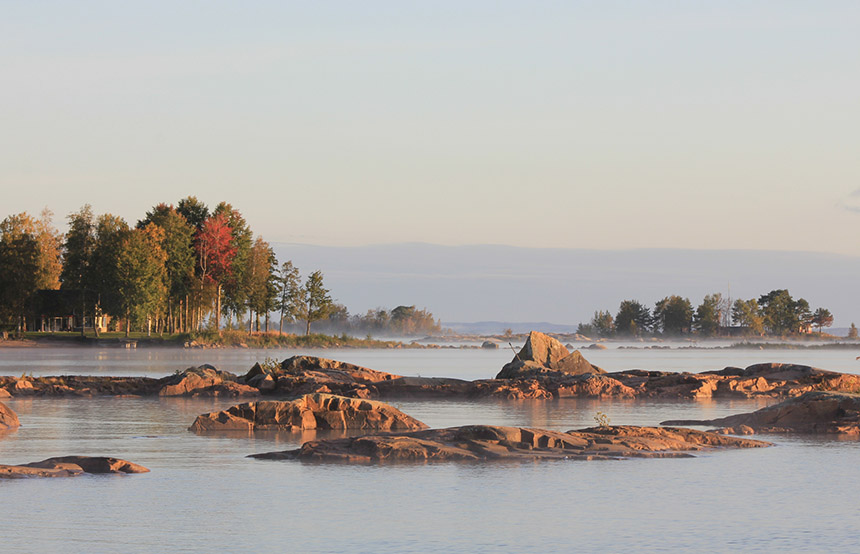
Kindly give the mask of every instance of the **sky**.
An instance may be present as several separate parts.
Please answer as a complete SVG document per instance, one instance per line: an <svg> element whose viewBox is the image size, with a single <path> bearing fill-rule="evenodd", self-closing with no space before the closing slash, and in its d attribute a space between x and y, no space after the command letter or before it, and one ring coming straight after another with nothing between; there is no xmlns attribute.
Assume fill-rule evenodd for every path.
<svg viewBox="0 0 860 554"><path fill-rule="evenodd" d="M600 249L662 248L800 250L860 256L860 16L858 2L735 1L715 2L650 1L290 2L244 1L51 2L0 2L0 215L52 208L58 223L85 203L135 222L153 205L194 195L212 206L225 199L241 211L254 231L269 241L334 246L411 242Z"/></svg>

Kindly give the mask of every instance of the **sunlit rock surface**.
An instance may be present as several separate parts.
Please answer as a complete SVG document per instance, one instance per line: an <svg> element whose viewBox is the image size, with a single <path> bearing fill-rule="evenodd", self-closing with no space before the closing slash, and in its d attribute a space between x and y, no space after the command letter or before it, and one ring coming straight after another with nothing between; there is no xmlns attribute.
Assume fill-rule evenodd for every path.
<svg viewBox="0 0 860 554"><path fill-rule="evenodd" d="M194 432L271 430L343 430L354 429L384 431L423 430L427 425L383 402L316 393L290 402L262 401L237 405L223 411L199 415L190 428Z"/></svg>
<svg viewBox="0 0 860 554"><path fill-rule="evenodd" d="M602 369L589 363L579 351L569 352L567 348L556 339L540 332L531 331L523 347L514 357L512 361L505 365L495 378L500 379L531 377L544 375L551 376L558 373L568 375L578 375L592 373L605 373Z"/></svg>
<svg viewBox="0 0 860 554"><path fill-rule="evenodd" d="M689 457L691 452L724 448L753 448L770 446L770 443L686 429L621 426L591 428L575 431L561 432L529 428L474 425L452 428L328 440L308 441L297 450L251 455L257 459L296 459L310 461L328 461L361 463L561 459L588 460L619 459L635 457L657 458L668 457Z"/></svg>
<svg viewBox="0 0 860 554"><path fill-rule="evenodd" d="M54 477L68 477L86 474L116 474L145 473L151 471L140 465L128 461L110 457L68 456L47 459L42 461L19 465L0 465L0 478Z"/></svg>
<svg viewBox="0 0 860 554"><path fill-rule="evenodd" d="M5 430L14 429L20 426L20 423L16 413L10 408L1 402L0 403L0 431Z"/></svg>
<svg viewBox="0 0 860 554"><path fill-rule="evenodd" d="M794 433L847 435L860 436L860 395L856 394L814 391L753 412L709 420L684 420L668 421L661 423L667 425L706 425L723 427L716 432L738 435L758 433Z"/></svg>

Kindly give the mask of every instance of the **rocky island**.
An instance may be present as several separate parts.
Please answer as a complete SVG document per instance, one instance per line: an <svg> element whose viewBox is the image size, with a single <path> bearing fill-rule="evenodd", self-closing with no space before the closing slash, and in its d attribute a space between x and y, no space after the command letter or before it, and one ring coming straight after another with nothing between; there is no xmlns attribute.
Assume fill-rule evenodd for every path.
<svg viewBox="0 0 860 554"><path fill-rule="evenodd" d="M150 470L140 465L128 461L110 457L70 456L51 458L37 462L20 465L0 465L0 479L4 478L8 479L38 477L72 477L87 474L119 474L146 473Z"/></svg>
<svg viewBox="0 0 860 554"><path fill-rule="evenodd" d="M691 457L691 452L713 450L719 448L756 448L770 446L770 443L686 429L622 426L600 427L564 432L530 428L476 425L459 427L305 442L300 449L252 455L253 458L274 460L295 459L306 461L331 461L357 463L377 463L447 461L531 460L551 459L598 460L641 458Z"/></svg>
<svg viewBox="0 0 860 554"><path fill-rule="evenodd" d="M79 376L39 377L0 377L0 396L90 396L103 395L126 396L203 396L296 398L307 394L320 393L367 399L406 398L456 398L549 399L573 397L602 398L667 398L690 399L731 398L790 398L812 391L853 392L860 390L860 376L830 371L802 365L773 363L757 364L744 368L731 367L698 373L630 369L610 373L588 362L579 351L570 352L558 340L538 332L531 332L521 350L493 378L470 381L452 378L408 377L314 356L295 356L274 364L256 364L244 375L236 375L208 365L191 368L164 378Z"/></svg>
<svg viewBox="0 0 860 554"><path fill-rule="evenodd" d="M715 432L736 435L747 435L757 433L788 433L823 434L860 436L860 395L856 394L819 391L812 391L795 398L791 398L780 403L750 413L746 413L710 420L677 420L662 422L661 425L695 425L722 426Z"/></svg>

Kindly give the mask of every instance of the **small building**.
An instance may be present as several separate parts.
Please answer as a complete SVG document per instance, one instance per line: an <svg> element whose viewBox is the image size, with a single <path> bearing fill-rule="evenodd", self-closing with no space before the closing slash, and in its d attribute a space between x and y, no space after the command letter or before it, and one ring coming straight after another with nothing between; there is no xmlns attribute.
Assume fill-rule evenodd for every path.
<svg viewBox="0 0 860 554"><path fill-rule="evenodd" d="M92 316L97 307L88 296L79 290L57 289L59 290L38 290L30 302L27 326L31 331L48 332L79 332L83 330L106 332L110 321L110 316L104 315Z"/></svg>

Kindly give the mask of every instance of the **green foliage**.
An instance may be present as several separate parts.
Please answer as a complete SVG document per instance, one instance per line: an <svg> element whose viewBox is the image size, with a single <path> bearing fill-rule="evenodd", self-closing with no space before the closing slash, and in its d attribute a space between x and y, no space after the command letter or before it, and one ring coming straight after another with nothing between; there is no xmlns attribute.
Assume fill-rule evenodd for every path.
<svg viewBox="0 0 860 554"><path fill-rule="evenodd" d="M649 330L651 326L651 315L649 309L635 300L625 300L620 303L618 312L615 318L615 331L620 335L640 336L640 334Z"/></svg>
<svg viewBox="0 0 860 554"><path fill-rule="evenodd" d="M694 324L696 329L701 335L708 336L714 336L719 329L722 318L722 297L720 293L706 295L702 303L698 306L694 315Z"/></svg>
<svg viewBox="0 0 860 554"><path fill-rule="evenodd" d="M330 312L333 306L333 301L329 294L330 291L324 287L322 272L318 270L310 274L304 286L304 318L306 322L306 334L309 335L311 323L327 316Z"/></svg>
<svg viewBox="0 0 860 554"><path fill-rule="evenodd" d="M21 331L26 303L35 292L40 279L39 246L32 219L24 213L6 217L0 224L0 319L8 323L17 322L16 326Z"/></svg>
<svg viewBox="0 0 860 554"><path fill-rule="evenodd" d="M832 325L833 321L833 317L831 313L828 309L824 308L818 308L812 316L812 322L814 326L818 327L820 334L823 327L828 327Z"/></svg>
<svg viewBox="0 0 860 554"><path fill-rule="evenodd" d="M734 324L748 329L751 334L761 335L764 331L764 319L760 312L760 308L756 299L745 300L737 299L732 306L732 319Z"/></svg>
<svg viewBox="0 0 860 554"><path fill-rule="evenodd" d="M676 295L672 295L661 300L656 303L653 314L655 330L659 330L666 335L677 335L689 333L691 326L693 313L693 309L689 300Z"/></svg>
<svg viewBox="0 0 860 554"><path fill-rule="evenodd" d="M596 311L593 316L590 325L599 336L604 337L613 336L615 329L613 318L609 311Z"/></svg>
<svg viewBox="0 0 860 554"><path fill-rule="evenodd" d="M286 322L292 322L300 318L303 312L303 291L298 268L294 267L291 261L286 261L282 266L276 280L277 291L278 293L276 301L275 308L280 311L280 315L279 332L283 332L283 324Z"/></svg>

